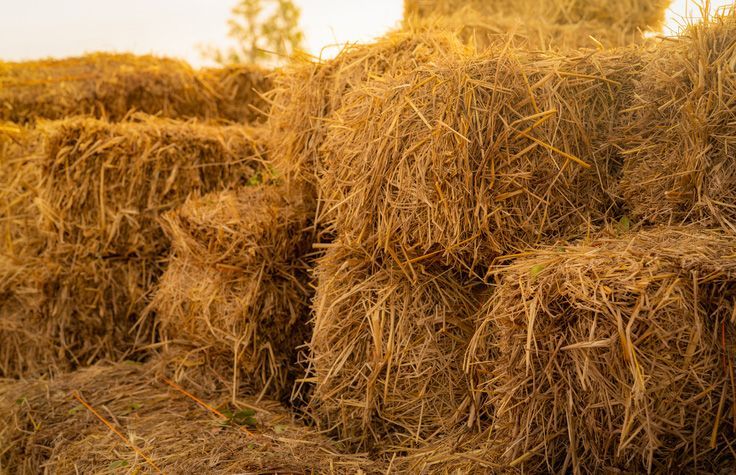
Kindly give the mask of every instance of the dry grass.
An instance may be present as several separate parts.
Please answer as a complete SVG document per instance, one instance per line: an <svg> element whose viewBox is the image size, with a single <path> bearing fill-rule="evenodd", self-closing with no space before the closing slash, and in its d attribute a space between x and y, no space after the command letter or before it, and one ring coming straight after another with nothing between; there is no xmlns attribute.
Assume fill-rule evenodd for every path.
<svg viewBox="0 0 736 475"><path fill-rule="evenodd" d="M437 58L396 79L377 78L347 93L333 119L324 146L324 171L319 182L323 201L320 222L358 242L372 242L401 260L437 257L472 267L498 255L550 241L583 236L605 221L615 203L607 191L616 178L620 165L617 151L609 142L612 127L640 69L637 49L562 54L538 53L501 49L479 55L455 54Z"/></svg>
<svg viewBox="0 0 736 475"><path fill-rule="evenodd" d="M663 43L648 59L644 75L637 87L635 97L616 134L626 155L621 193L636 219L661 224L697 223L736 231L736 210L733 205L736 195L736 168L734 161L736 146L736 125L733 114L736 104L736 76L733 71L736 58L736 16L729 14L713 18L704 24L691 26L683 36Z"/></svg>
<svg viewBox="0 0 736 475"><path fill-rule="evenodd" d="M466 346L473 331L471 318L486 290L486 285L469 279L453 269L418 264L401 266L388 259L336 243L318 263L316 271L318 282L314 305L314 334L310 345L312 378L315 385L310 409L322 429L329 430L352 447L371 448L383 452L401 451L430 442L466 418L470 402L468 388L461 365Z"/></svg>
<svg viewBox="0 0 736 475"><path fill-rule="evenodd" d="M229 360L233 375L232 386L237 388L239 379L251 380L252 384L273 397L282 397L290 392L297 347L308 341L309 329L306 324L311 293L308 276L309 258L313 236L312 228L313 208L304 202L302 195L280 186L261 186L233 192L219 193L188 201L181 209L166 215L167 231L173 243L173 252L166 271L159 284L151 306L155 311L161 337L164 341L189 345L194 353L198 348L211 360Z"/></svg>
<svg viewBox="0 0 736 475"><path fill-rule="evenodd" d="M188 196L246 184L264 170L264 161L258 143L258 132L254 129L238 126L218 127L192 122L180 122L137 115L135 122L113 123L92 119L80 118L50 123L40 165L43 177L39 199L43 220L41 228L54 235L53 241L76 247L75 256L143 256L157 254L169 247L157 219L162 214L181 205Z"/></svg>
<svg viewBox="0 0 736 475"><path fill-rule="evenodd" d="M0 119L21 123L34 122L38 119L62 119L76 115L91 115L112 120L122 120L133 110L173 118L195 118L228 120L238 122L262 120L265 116L266 103L259 94L270 89L270 82L265 71L253 66L196 71L183 61L147 56L97 53L63 60L45 60L14 63L0 61Z"/></svg>
<svg viewBox="0 0 736 475"><path fill-rule="evenodd" d="M499 286L479 314L478 329L468 350L468 368L480 406L478 422L492 423L489 449L485 457L528 472L548 471L582 473L616 470L662 473L690 469L709 472L734 461L733 437L736 424L733 357L735 332L733 325L734 277L736 273L736 248L732 239L718 233L666 227L614 239L603 239L583 244L533 250L496 272Z"/></svg>
<svg viewBox="0 0 736 475"><path fill-rule="evenodd" d="M379 473L382 467L360 456L341 455L336 445L317 433L296 423L278 403L246 397L229 402L228 395L196 392L191 388L184 388L192 397L167 384L155 365L141 365L124 362L113 366L96 366L49 381L41 380L16 383L0 382L0 472L23 474L51 473L62 474L91 473L156 473L154 466L166 473L350 473ZM239 425L232 419L228 422L227 411L253 410L247 425ZM118 435L94 414L93 409L116 430Z"/></svg>
<svg viewBox="0 0 736 475"><path fill-rule="evenodd" d="M458 41L448 32L405 31L390 34L371 45L358 45L346 48L337 58L323 62L307 62L296 64L273 77L274 87L269 96L272 106L267 126L269 130L268 146L269 154L278 168L289 178L295 178L314 184L321 170L320 149L331 119L331 114L341 106L344 95L371 78L388 77L411 70L419 65L436 57L443 51L460 49Z"/></svg>
<svg viewBox="0 0 736 475"><path fill-rule="evenodd" d="M535 0L404 0L405 17L429 17L435 15L449 16L468 5L478 11L482 18L503 15L524 19L543 19L552 24L575 24L593 22L607 29L626 32L651 29L658 30L664 22L665 10L670 4L670 0L556 0L540 2Z"/></svg>

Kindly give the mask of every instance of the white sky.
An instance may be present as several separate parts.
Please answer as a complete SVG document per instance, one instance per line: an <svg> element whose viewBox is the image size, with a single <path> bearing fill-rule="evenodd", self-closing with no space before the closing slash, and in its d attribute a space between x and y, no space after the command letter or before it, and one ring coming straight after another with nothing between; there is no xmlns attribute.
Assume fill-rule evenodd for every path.
<svg viewBox="0 0 736 475"><path fill-rule="evenodd" d="M227 20L235 0L0 0L0 60L21 60L45 57L60 57L77 55L93 51L125 51L181 57L198 66L204 64L197 45L223 46L227 44ZM369 40L384 33L398 24L401 17L403 0L296 0L302 9L302 26L305 32L309 52L318 56L325 46ZM675 0L669 16L670 25L676 25L675 19L686 13L685 4L690 3L690 10L694 11L692 0ZM714 7L730 3L734 0L713 0ZM338 48L325 50L326 57L334 54Z"/></svg>

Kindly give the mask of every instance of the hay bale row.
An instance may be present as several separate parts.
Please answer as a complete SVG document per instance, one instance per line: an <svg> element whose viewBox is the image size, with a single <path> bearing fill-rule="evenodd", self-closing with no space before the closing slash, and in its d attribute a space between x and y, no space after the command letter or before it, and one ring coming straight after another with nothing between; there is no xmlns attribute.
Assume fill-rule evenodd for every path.
<svg viewBox="0 0 736 475"><path fill-rule="evenodd" d="M184 345L196 353L199 349L210 360L228 361L234 389L243 378L272 397L288 396L293 381L297 349L308 340L309 299L311 294L308 273L313 231L312 227L313 209L300 193L278 186L270 185L214 194L188 201L181 208L164 216L167 232L172 242L173 251L152 302L161 339L179 346Z"/></svg>
<svg viewBox="0 0 736 475"><path fill-rule="evenodd" d="M317 286L314 304L314 333L310 344L313 391L310 408L321 429L332 431L336 437L355 448L370 449L385 453L398 452L420 446L446 433L467 418L472 401L462 367L465 350L473 332L472 318L488 287L451 268L396 262L387 256L374 255L370 249L351 248L338 240L316 266Z"/></svg>
<svg viewBox="0 0 736 475"><path fill-rule="evenodd" d="M649 58L627 114L623 116L616 135L625 154L625 166L620 191L635 220L656 224L694 223L736 231L736 213L733 203L736 198L736 169L733 164L736 150L736 123L733 118L736 107L736 76L733 71L736 58L736 17L731 13L688 28L683 36L664 43Z"/></svg>
<svg viewBox="0 0 736 475"><path fill-rule="evenodd" d="M65 375L50 381L4 382L0 384L0 472L23 474L51 473L64 474L90 473L299 473L382 473L382 466L359 456L342 455L337 445L310 429L294 421L278 403L246 396L231 401L226 393L192 393L202 404L164 382L164 377L158 373L155 362L145 365L124 362L110 366L96 366ZM106 427L93 410L110 423L113 429ZM182 388L191 394L195 389Z"/></svg>
<svg viewBox="0 0 736 475"><path fill-rule="evenodd" d="M133 122L113 123L84 117L45 124L30 134L34 137L44 136L41 146L17 156L23 168L3 168L14 181L8 189L15 204L4 211L5 245L2 256L10 265L3 269L0 289L10 296L5 313L14 315L12 319L4 319L0 348L1 374L6 377L69 369L105 358L131 357L137 348L151 343L153 326L150 320L141 320L152 289L159 277L170 246L159 221L160 215L181 205L188 197L244 185L260 176L264 166L254 130L241 126L220 127L139 116ZM17 294L22 291L33 297L32 305L20 305L16 302L30 300ZM24 333L37 335L25 345L22 340ZM50 356L40 360L30 357L40 351Z"/></svg>
<svg viewBox="0 0 736 475"><path fill-rule="evenodd" d="M96 53L80 57L57 60L45 60L14 63L0 61L0 119L26 124L41 119L57 120L77 115L90 115L115 121L125 119L132 110L172 118L192 118L225 120L237 122L254 122L263 119L268 106L260 94L270 89L270 82L265 71L252 65L195 71L186 62L150 56Z"/></svg>
<svg viewBox="0 0 736 475"><path fill-rule="evenodd" d="M631 472L713 471L734 465L733 446L735 415L733 353L736 348L736 329L733 321L736 266L734 240L720 233L674 228L664 228L615 239L600 239L584 244L535 250L496 272L498 287L478 314L478 329L469 348L467 365L479 404L479 418L492 422L484 459L499 461L524 472L562 472L585 473L616 470Z"/></svg>
<svg viewBox="0 0 736 475"><path fill-rule="evenodd" d="M640 68L640 56L629 50L576 54L531 53L506 49L478 55L456 54L439 57L397 78L368 81L344 95L341 108L333 114L323 148L323 170L319 181L322 201L319 222L357 242L375 242L380 248L405 260L432 256L472 268L497 256L546 242L581 237L605 223L616 203L607 190L615 183L621 167L618 151L608 140L626 96L630 93Z"/></svg>

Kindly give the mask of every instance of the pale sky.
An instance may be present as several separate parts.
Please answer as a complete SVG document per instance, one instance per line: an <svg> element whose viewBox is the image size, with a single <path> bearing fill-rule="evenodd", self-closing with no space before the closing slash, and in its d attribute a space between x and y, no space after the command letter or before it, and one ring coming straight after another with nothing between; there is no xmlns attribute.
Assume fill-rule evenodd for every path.
<svg viewBox="0 0 736 475"><path fill-rule="evenodd" d="M47 57L66 57L96 51L147 53L184 58L196 66L204 65L197 45L223 46L227 44L227 20L235 0L0 0L0 60L22 60ZM327 46L352 42L365 42L383 34L398 24L402 13L403 0L296 0L302 10L302 27L305 32L309 52L317 56ZM668 16L670 25L676 28L676 19L686 13L685 3L690 3L691 14L694 9L689 0L676 0ZM714 7L730 3L734 0L713 0ZM324 51L324 56L332 56L339 48L332 47Z"/></svg>

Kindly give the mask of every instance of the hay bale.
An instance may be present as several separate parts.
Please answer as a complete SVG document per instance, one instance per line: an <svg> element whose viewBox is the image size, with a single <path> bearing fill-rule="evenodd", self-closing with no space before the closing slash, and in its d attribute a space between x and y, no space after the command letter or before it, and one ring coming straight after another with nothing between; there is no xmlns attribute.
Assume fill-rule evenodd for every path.
<svg viewBox="0 0 736 475"><path fill-rule="evenodd" d="M231 192L219 193L188 201L181 208L164 216L167 232L172 241L173 252L151 305L155 310L161 338L203 349L213 359L229 359L235 387L240 379L247 379L272 396L281 397L289 392L297 348L308 340L308 304L311 293L308 283L308 257L313 240L312 220L314 211L309 201L305 202L302 195L280 186L260 186Z"/></svg>
<svg viewBox="0 0 736 475"><path fill-rule="evenodd" d="M618 152L608 141L619 110L639 71L639 57L635 50L572 54L534 53L504 49L479 55L449 54L398 78L371 81L345 95L341 109L335 114L324 144L320 222L358 242L374 242L385 251L409 259L433 256L472 267L493 257L549 241L587 235L590 229L605 222L614 202L608 191L620 168Z"/></svg>
<svg viewBox="0 0 736 475"><path fill-rule="evenodd" d="M270 83L264 71L254 66L244 66L197 72L184 62L171 59L125 54L96 53L68 59L19 62L0 62L0 119L21 123L35 122L39 118L57 120L76 115L90 115L115 121L124 119L132 110L172 118L224 119L238 122L262 120L266 103L259 94L270 88Z"/></svg>
<svg viewBox="0 0 736 475"><path fill-rule="evenodd" d="M267 125L268 131L268 151L276 166L285 176L315 184L321 169L320 160L320 149L330 122L331 113L339 108L346 93L371 78L380 77L390 77L404 71L408 71L446 51L452 51L462 48L457 39L447 32L427 31L407 31L392 33L369 45L356 45L346 48L334 59L320 63L300 63L284 70L273 77L273 89L268 95L272 105Z"/></svg>
<svg viewBox="0 0 736 475"><path fill-rule="evenodd" d="M158 221L160 215L181 205L190 194L201 194L246 184L264 169L256 130L240 126L218 127L192 122L180 122L138 115L137 121L114 124L89 118L71 119L50 124L43 155L40 165L44 179L40 193L42 216L41 229L51 234L52 241L75 247L74 256L138 256L157 255L169 248Z"/></svg>
<svg viewBox="0 0 736 475"><path fill-rule="evenodd" d="M733 65L736 60L736 17L730 13L688 28L682 36L661 44L650 56L629 108L630 113L623 116L616 133L626 157L621 193L634 218L640 221L662 224L695 223L736 231L736 211L733 206L736 195L736 168L734 164L736 140L736 123L733 118L736 107L736 77L733 72Z"/></svg>
<svg viewBox="0 0 736 475"><path fill-rule="evenodd" d="M231 401L226 394L191 394L226 417L220 417L163 381L155 372L155 365L121 363L113 366L97 366L65 375L52 381L40 380L16 383L2 382L0 387L0 471L21 474L34 474L46 471L59 474L132 472L141 473L156 472L144 456L165 473L357 473L383 473L381 465L373 463L363 457L340 454L337 446L319 434L295 421L278 403L246 397ZM118 431L118 436L91 412L93 408ZM90 408L74 398L77 393ZM227 410L235 413L229 418Z"/></svg>
<svg viewBox="0 0 736 475"><path fill-rule="evenodd" d="M319 260L316 270L318 281L314 305L314 331L310 346L312 375L308 380L315 383L310 409L321 428L334 432L338 438L354 447L371 448L380 452L399 452L428 443L464 421L470 409L470 395L462 367L463 356L473 330L471 318L487 289L482 283L468 278L453 269L414 263L401 264L358 249L352 249L338 242Z"/></svg>
<svg viewBox="0 0 736 475"><path fill-rule="evenodd" d="M468 350L468 368L480 402L479 419L492 422L488 459L500 461L524 472L565 472L586 473L615 470L663 473L684 470L714 472L734 461L732 446L735 423L733 355L736 348L736 330L733 325L736 266L734 241L721 234L690 229L666 228L560 248L541 248L497 271L499 285L478 315L478 329Z"/></svg>
<svg viewBox="0 0 736 475"><path fill-rule="evenodd" d="M448 16L465 7L471 7L483 17L492 17L502 15L516 17L517 21L540 18L556 24L577 24L583 22L595 22L603 28L626 32L651 29L660 30L665 20L665 11L670 5L670 0L548 0L544 1L532 0L493 1L483 0L404 0L404 16L408 18L415 17Z"/></svg>

